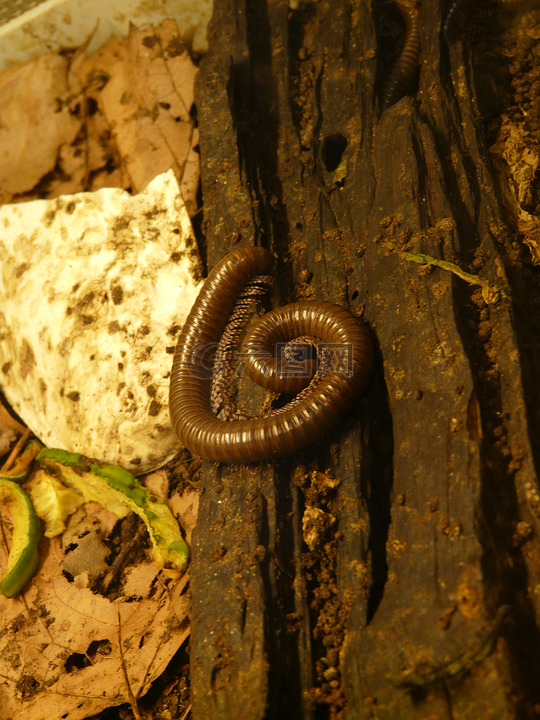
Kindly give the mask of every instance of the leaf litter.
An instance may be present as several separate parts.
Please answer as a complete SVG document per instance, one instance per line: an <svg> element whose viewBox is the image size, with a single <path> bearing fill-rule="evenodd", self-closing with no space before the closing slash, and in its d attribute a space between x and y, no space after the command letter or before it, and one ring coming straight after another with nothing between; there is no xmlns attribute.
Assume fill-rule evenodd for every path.
<svg viewBox="0 0 540 720"><path fill-rule="evenodd" d="M36 576L21 595L10 599L0 596L0 719L6 720L23 715L28 720L43 720L61 717L67 720L80 720L114 705L136 702L163 671L189 634L188 572L176 581L152 561L139 538L144 529L134 533L132 524L123 533L120 521L110 512L96 503L86 503L73 514L64 535L41 542L41 565ZM198 495L195 489L172 495L175 514L189 541L197 513ZM120 546L127 550L121 568L115 568L114 592L99 593L99 578L105 578L113 566ZM167 486L167 472L161 469L148 478L155 493ZM5 567L8 552L5 543L0 543L0 567ZM8 518L1 518L4 529L9 523Z"/></svg>
<svg viewBox="0 0 540 720"><path fill-rule="evenodd" d="M85 503L71 516L65 536L41 540L41 566L23 594L11 599L0 597L0 720L23 716L29 720L56 717L78 720L127 701L138 717L137 701L163 671L189 634L188 572L175 581L151 560L141 522L133 537L133 518L119 519L95 503ZM196 213L199 176L198 135L194 119L193 88L197 68L181 42L174 21L166 20L157 28L139 29L131 25L126 41L112 37L100 50L86 58L86 45L48 54L0 73L0 205L114 187L140 193L154 177L172 168L191 217ZM168 503L183 528L188 543L197 516L198 494L192 489L170 493L168 473L163 469L147 477L148 487ZM0 456L27 442L28 433L0 402ZM10 519L0 510L0 568L5 567L9 545Z"/></svg>
<svg viewBox="0 0 540 720"><path fill-rule="evenodd" d="M107 187L119 187L135 193L142 191L155 176L172 169L180 185L184 201L191 215L196 212L196 196L199 177L198 134L194 117L194 84L197 68L181 40L174 20L166 20L157 28L139 29L132 24L125 40L113 37L101 48L88 57L84 53L90 37L83 47L44 55L0 73L0 95L3 99L0 115L0 201L4 203L54 197Z"/></svg>

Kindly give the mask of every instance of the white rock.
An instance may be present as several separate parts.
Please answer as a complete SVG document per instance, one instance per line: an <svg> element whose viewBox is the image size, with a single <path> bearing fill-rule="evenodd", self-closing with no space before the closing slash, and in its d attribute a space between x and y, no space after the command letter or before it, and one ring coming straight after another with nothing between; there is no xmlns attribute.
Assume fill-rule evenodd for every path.
<svg viewBox="0 0 540 720"><path fill-rule="evenodd" d="M201 286L201 266L193 231L172 171L153 179L145 191L134 197L118 188L0 207L0 387L14 410L45 445L85 454L141 473L160 466L180 449L170 423L168 409L168 383L176 339Z"/></svg>

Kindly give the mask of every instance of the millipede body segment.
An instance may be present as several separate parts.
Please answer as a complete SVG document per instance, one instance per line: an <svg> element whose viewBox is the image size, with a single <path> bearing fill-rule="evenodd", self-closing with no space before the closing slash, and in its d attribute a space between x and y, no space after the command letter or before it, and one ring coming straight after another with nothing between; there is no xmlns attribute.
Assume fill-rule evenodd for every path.
<svg viewBox="0 0 540 720"><path fill-rule="evenodd" d="M326 301L314 301L293 303L266 314L249 329L243 345L243 358L246 362L246 373L258 383L277 392L297 392L310 378L299 381L279 372L275 359L275 343L285 343L301 336L312 336L322 343L318 348L334 348L347 354L346 366L332 367L287 406L267 416L243 420L220 420L211 412L210 401L211 372L208 361L209 351L217 346L240 293L246 285L257 276L267 274L274 259L269 251L255 247L245 247L231 252L217 264L209 275L184 325L174 356L170 384L169 406L172 424L181 443L195 454L220 462L242 463L279 458L296 452L326 435L352 406L366 386L373 365L373 347L367 328L347 309ZM251 359L245 359L246 353L254 353Z"/></svg>
<svg viewBox="0 0 540 720"><path fill-rule="evenodd" d="M405 35L401 51L384 84L382 96L382 110L386 109L413 90L418 73L421 49L420 34L420 28L416 3L412 0L394 0L402 16L405 26Z"/></svg>

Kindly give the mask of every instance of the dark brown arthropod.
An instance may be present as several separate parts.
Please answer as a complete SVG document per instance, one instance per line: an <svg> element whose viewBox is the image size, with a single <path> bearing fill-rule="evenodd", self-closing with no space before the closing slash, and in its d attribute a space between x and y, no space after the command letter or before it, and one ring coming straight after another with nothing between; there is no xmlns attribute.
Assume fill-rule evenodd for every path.
<svg viewBox="0 0 540 720"><path fill-rule="evenodd" d="M276 373L273 348L275 342L286 342L297 337L309 335L342 348L350 348L348 372L330 370L285 407L268 416L244 420L225 421L215 417L210 406L210 374L201 361L207 356L208 349L217 345L241 291L253 278L267 273L272 264L272 255L266 250L255 247L245 247L231 252L215 266L205 283L186 321L175 352L170 383L169 407L173 426L182 444L198 455L221 462L244 463L289 455L316 441L328 433L343 416L364 389L372 369L373 349L368 330L354 315L344 308L325 301L299 302L278 309L262 317L247 333L244 348L260 356L247 364L246 372L265 386L281 392L298 391L301 385L286 378L283 385Z"/></svg>
<svg viewBox="0 0 540 720"><path fill-rule="evenodd" d="M412 91L416 81L419 67L421 47L420 42L420 31L417 7L415 0L394 0L401 13L405 24L405 35L401 51L384 84L381 103L384 110Z"/></svg>

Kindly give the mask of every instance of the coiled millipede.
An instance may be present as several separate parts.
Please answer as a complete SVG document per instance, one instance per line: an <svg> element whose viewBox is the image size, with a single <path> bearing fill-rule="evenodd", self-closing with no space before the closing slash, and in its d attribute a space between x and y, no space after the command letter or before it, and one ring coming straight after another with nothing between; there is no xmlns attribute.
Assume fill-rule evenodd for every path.
<svg viewBox="0 0 540 720"><path fill-rule="evenodd" d="M302 336L309 336L339 347L350 348L347 371L330 369L285 406L267 416L229 421L220 419L212 413L210 397L211 379L203 364L210 347L216 347L226 327L238 297L248 283L269 271L273 261L271 252L257 247L247 247L234 250L217 263L205 282L181 332L174 356L170 382L169 407L172 424L181 443L196 455L220 462L241 464L289 455L315 442L327 434L351 407L365 388L373 363L373 348L368 329L347 309L325 301L310 301L293 303L266 314L250 327L243 343L243 350L254 354L246 361L246 373L252 379L277 392L294 392L310 382L309 378L302 380L280 377L275 360L274 346L277 341L284 343Z"/></svg>

